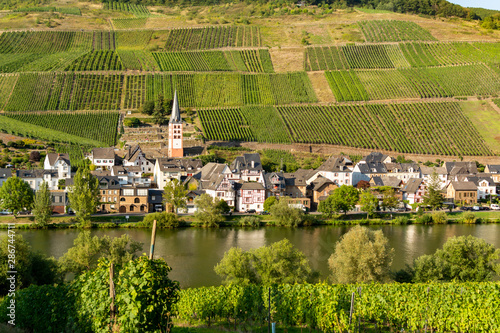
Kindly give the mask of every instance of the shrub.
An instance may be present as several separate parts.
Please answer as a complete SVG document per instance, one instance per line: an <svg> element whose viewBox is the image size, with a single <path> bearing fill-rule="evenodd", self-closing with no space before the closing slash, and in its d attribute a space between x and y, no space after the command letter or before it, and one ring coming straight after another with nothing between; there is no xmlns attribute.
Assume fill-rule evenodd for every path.
<svg viewBox="0 0 500 333"><path fill-rule="evenodd" d="M145 219L141 222L141 226L148 227L152 227L153 225L153 221L156 220L157 222L157 227L162 228L175 228L179 226L179 221L178 217L174 214L172 213L162 212L160 213L154 213L148 214L143 218Z"/></svg>
<svg viewBox="0 0 500 333"><path fill-rule="evenodd" d="M416 223L423 224L428 224L432 223L432 216L429 214L422 214L416 218Z"/></svg>
<svg viewBox="0 0 500 333"><path fill-rule="evenodd" d="M238 221L239 225L243 227L258 227L261 225L261 221L258 217L254 216L245 216Z"/></svg>
<svg viewBox="0 0 500 333"><path fill-rule="evenodd" d="M405 216L399 216L394 219L393 220L393 224L400 225L404 225L409 224L409 218Z"/></svg>
<svg viewBox="0 0 500 333"><path fill-rule="evenodd" d="M470 224L474 224L477 222L477 218L474 213L470 212L467 212L463 214L460 220L460 222Z"/></svg>
<svg viewBox="0 0 500 333"><path fill-rule="evenodd" d="M444 212L437 212L432 214L432 221L437 224L443 224L447 223L447 214Z"/></svg>

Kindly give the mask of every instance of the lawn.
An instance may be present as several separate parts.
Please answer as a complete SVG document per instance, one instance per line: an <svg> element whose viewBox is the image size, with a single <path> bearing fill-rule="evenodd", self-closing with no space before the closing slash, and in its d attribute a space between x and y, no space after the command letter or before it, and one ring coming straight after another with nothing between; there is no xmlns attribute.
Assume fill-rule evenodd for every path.
<svg viewBox="0 0 500 333"><path fill-rule="evenodd" d="M464 114L469 118L483 138L490 149L495 153L500 153L500 114L492 107L488 101L469 101L460 103Z"/></svg>

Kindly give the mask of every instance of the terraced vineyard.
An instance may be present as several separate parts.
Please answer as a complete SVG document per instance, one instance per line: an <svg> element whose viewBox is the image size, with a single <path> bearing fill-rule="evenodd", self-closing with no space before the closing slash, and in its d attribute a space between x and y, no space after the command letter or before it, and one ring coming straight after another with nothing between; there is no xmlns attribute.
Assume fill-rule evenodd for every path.
<svg viewBox="0 0 500 333"><path fill-rule="evenodd" d="M367 42L387 42L410 41L426 41L437 40L428 31L422 28L417 24L413 22L388 20L373 20L369 21L362 21L358 23Z"/></svg>
<svg viewBox="0 0 500 333"><path fill-rule="evenodd" d="M104 5L104 9L112 10L114 11L118 11L129 12L133 14L137 17L147 17L151 15L149 11L146 6L129 3L117 2L105 2Z"/></svg>

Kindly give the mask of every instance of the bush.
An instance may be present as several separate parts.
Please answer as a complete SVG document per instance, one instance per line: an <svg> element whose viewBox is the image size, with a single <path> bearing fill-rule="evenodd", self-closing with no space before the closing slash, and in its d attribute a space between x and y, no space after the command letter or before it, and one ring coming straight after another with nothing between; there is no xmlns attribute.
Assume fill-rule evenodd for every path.
<svg viewBox="0 0 500 333"><path fill-rule="evenodd" d="M246 216L242 218L238 222L241 227L258 227L261 225L261 221L258 217L254 216Z"/></svg>
<svg viewBox="0 0 500 333"><path fill-rule="evenodd" d="M409 218L405 216L399 216L394 219L393 220L393 224L400 225L404 225L409 224Z"/></svg>
<svg viewBox="0 0 500 333"><path fill-rule="evenodd" d="M158 221L157 222L157 227L162 228L175 228L179 226L179 221L178 216L172 213L162 212L160 213L155 213L147 214L144 218L140 225L146 227L152 227L153 225L154 220Z"/></svg>
<svg viewBox="0 0 500 333"><path fill-rule="evenodd" d="M123 122L124 125L128 127L135 127L139 126L141 122L140 121L138 118L134 117L130 118L125 118Z"/></svg>
<svg viewBox="0 0 500 333"><path fill-rule="evenodd" d="M415 221L420 224L428 224L432 223L432 216L429 214L423 214L419 216L418 216Z"/></svg>
<svg viewBox="0 0 500 333"><path fill-rule="evenodd" d="M446 224L447 222L447 214L444 212L437 212L432 214L432 221L437 224Z"/></svg>
<svg viewBox="0 0 500 333"><path fill-rule="evenodd" d="M460 220L461 223L474 224L477 222L477 218L474 213L471 212L467 212L463 214Z"/></svg>

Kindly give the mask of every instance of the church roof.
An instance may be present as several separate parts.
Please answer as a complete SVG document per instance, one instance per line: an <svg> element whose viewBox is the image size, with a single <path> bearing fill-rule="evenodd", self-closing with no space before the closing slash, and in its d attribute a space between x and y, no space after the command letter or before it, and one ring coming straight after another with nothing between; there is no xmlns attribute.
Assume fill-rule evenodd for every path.
<svg viewBox="0 0 500 333"><path fill-rule="evenodd" d="M182 123L182 119L181 119L179 107L178 102L177 91L174 92L174 97L172 111L169 123L174 124L180 124Z"/></svg>

